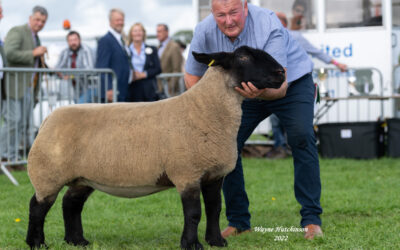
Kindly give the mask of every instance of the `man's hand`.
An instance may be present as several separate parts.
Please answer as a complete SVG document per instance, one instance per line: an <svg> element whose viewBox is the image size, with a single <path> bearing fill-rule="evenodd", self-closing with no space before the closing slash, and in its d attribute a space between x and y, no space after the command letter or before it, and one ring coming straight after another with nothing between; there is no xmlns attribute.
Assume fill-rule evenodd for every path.
<svg viewBox="0 0 400 250"><path fill-rule="evenodd" d="M113 90L108 90L106 94L106 99L107 97L108 102L112 102L113 100Z"/></svg>
<svg viewBox="0 0 400 250"><path fill-rule="evenodd" d="M329 62L335 65L341 72L346 72L348 70L348 66L345 64L340 63L333 59Z"/></svg>
<svg viewBox="0 0 400 250"><path fill-rule="evenodd" d="M286 92L288 87L288 83L285 81L281 86L279 89L268 88L264 89L264 91L260 96L261 99L268 100L274 100L282 98L286 96Z"/></svg>
<svg viewBox="0 0 400 250"><path fill-rule="evenodd" d="M243 89L236 87L235 88L236 91L243 96L247 98L256 98L260 96L264 91L264 89L260 89L256 88L251 82L244 83L246 82L242 82L241 84L243 88Z"/></svg>
<svg viewBox="0 0 400 250"><path fill-rule="evenodd" d="M43 46L39 46L35 48L32 52L32 53L34 57L43 56L46 52L47 54L47 48Z"/></svg>
<svg viewBox="0 0 400 250"><path fill-rule="evenodd" d="M246 82L242 82L241 86L242 85L243 89L239 88L240 87L235 87L235 89L238 93L247 98L258 98L266 100L274 100L282 98L286 95L286 93L288 86L286 80L279 89L267 88L263 89L259 89L256 87L250 82L244 83Z"/></svg>
<svg viewBox="0 0 400 250"><path fill-rule="evenodd" d="M340 69L341 72L345 72L349 69L348 68L346 64L337 63L336 66L336 67Z"/></svg>

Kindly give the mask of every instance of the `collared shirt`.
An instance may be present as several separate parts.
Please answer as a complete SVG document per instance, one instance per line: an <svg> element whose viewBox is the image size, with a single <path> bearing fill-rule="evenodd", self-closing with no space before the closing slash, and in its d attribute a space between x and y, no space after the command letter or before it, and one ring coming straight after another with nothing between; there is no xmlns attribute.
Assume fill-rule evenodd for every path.
<svg viewBox="0 0 400 250"><path fill-rule="evenodd" d="M171 39L169 36L167 39L166 39L162 42L161 43L159 48L158 49L158 55L160 59L162 55L162 54L165 49L167 45Z"/></svg>
<svg viewBox="0 0 400 250"><path fill-rule="evenodd" d="M317 58L327 64L329 64L330 63L332 59L329 55L325 53L321 50L315 47L305 38L303 36L300 31L294 30L289 30L289 34L294 38L307 53Z"/></svg>
<svg viewBox="0 0 400 250"><path fill-rule="evenodd" d="M122 35L116 31L111 27L110 26L109 32L112 34L122 47L126 53L127 58L128 57L131 57L131 55L128 47L124 44L123 45L122 39L123 41ZM130 66L130 71L129 78L127 79L132 79L133 73L133 69L131 64ZM129 81L130 83L130 80Z"/></svg>
<svg viewBox="0 0 400 250"><path fill-rule="evenodd" d="M110 26L109 32L110 30L110 32L116 39L122 47L125 47L125 44L122 43L122 35L116 31L112 28Z"/></svg>
<svg viewBox="0 0 400 250"><path fill-rule="evenodd" d="M81 69L87 69L94 68L94 58L92 50L87 46L83 44L81 44L81 46L77 52L77 55L75 63L76 68ZM71 57L73 53L73 51L68 48L65 48L61 53L59 57L59 59L56 65L56 68L71 68Z"/></svg>
<svg viewBox="0 0 400 250"><path fill-rule="evenodd" d="M38 36L37 33L34 33L31 27L29 21L28 24L29 29L30 27L32 37L34 44L35 49L36 47L40 46L40 44L38 40ZM35 64L34 68L37 68L39 65L39 57L36 57L35 60Z"/></svg>
<svg viewBox="0 0 400 250"><path fill-rule="evenodd" d="M243 31L233 42L224 34L220 31L214 18L211 14L196 26L185 68L187 73L198 76L203 76L208 66L197 62L192 55L192 51L200 53L231 52L240 47L246 45L258 49L264 50L277 60L282 66L287 68L287 79L288 83L295 81L304 75L311 72L313 68L313 63L304 50L289 34L272 11L249 4L248 5L248 14Z"/></svg>
<svg viewBox="0 0 400 250"><path fill-rule="evenodd" d="M132 56L131 61L132 59L132 64L135 70L135 71L142 72L144 71L144 67L146 60L145 48L145 44L143 43L142 42L140 53L138 53L134 46L132 42L129 47L130 51L131 49Z"/></svg>

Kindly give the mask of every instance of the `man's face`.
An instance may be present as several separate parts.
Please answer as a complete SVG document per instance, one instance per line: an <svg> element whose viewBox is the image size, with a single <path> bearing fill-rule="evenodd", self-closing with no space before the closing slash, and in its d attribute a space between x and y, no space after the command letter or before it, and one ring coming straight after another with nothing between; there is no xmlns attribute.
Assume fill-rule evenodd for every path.
<svg viewBox="0 0 400 250"><path fill-rule="evenodd" d="M114 12L111 14L110 25L113 29L119 33L122 33L124 25L124 17L121 13L117 12Z"/></svg>
<svg viewBox="0 0 400 250"><path fill-rule="evenodd" d="M161 42L165 41L167 39L168 35L168 31L166 31L165 27L161 25L160 25L158 26L157 27L157 39Z"/></svg>
<svg viewBox="0 0 400 250"><path fill-rule="evenodd" d="M68 45L70 49L70 50L75 51L77 51L79 49L80 45L80 39L77 34L73 34L69 36L68 35L67 41Z"/></svg>
<svg viewBox="0 0 400 250"><path fill-rule="evenodd" d="M34 14L30 16L29 20L30 26L32 30L34 33L38 33L41 29L42 30L47 20L47 16L43 15L39 12L35 12Z"/></svg>
<svg viewBox="0 0 400 250"><path fill-rule="evenodd" d="M298 5L294 6L294 7L292 11L293 12L293 16L297 17L302 16L300 17L304 16L305 9L304 8L302 5Z"/></svg>
<svg viewBox="0 0 400 250"><path fill-rule="evenodd" d="M212 0L212 12L215 19L217 23L219 29L233 41L238 37L244 28L245 23L248 12L247 3L243 6L240 0Z"/></svg>

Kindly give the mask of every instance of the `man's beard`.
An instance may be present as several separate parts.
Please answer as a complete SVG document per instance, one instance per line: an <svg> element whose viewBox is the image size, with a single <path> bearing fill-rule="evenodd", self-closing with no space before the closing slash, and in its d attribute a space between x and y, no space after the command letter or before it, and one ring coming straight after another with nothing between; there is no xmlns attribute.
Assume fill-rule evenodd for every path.
<svg viewBox="0 0 400 250"><path fill-rule="evenodd" d="M76 49L71 48L69 49L73 52L78 52L80 50L81 46L80 44L77 48L76 46Z"/></svg>

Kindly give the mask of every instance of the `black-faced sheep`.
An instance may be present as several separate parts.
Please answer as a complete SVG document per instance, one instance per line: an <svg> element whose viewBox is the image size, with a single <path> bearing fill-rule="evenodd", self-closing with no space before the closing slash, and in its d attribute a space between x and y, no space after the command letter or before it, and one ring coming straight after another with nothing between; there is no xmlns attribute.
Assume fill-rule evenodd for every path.
<svg viewBox="0 0 400 250"><path fill-rule="evenodd" d="M29 223L26 241L31 248L39 247L45 244L43 228L45 217L63 186L70 186L63 198L63 213L65 228L65 241L77 245L86 245L90 243L84 238L81 220L81 213L85 201L95 189L120 197L138 197L154 193L175 186L181 197L184 215L184 228L181 239L181 247L187 249L201 249L202 245L198 242L197 229L201 214L200 191L203 195L207 219L205 240L212 246L225 246L226 242L220 235L219 218L221 207L221 187L224 176L234 169L237 158L237 145L236 140L242 114L241 105L244 98L233 89L243 81L250 81L259 88L278 88L284 80L284 69L267 53L247 47L242 47L231 53L199 54L193 53L197 61L208 64L213 60L213 65L195 86L180 96L157 102L149 103L88 104L63 107L56 110L45 120L28 156L28 171L30 179L35 189L35 193L30 202Z"/></svg>

